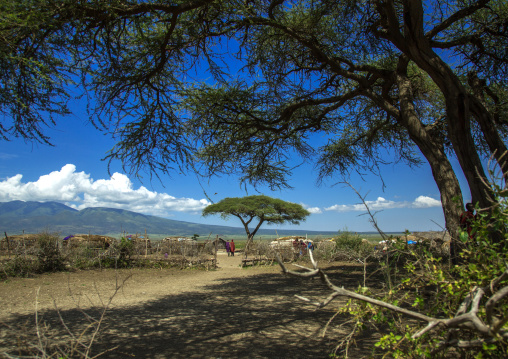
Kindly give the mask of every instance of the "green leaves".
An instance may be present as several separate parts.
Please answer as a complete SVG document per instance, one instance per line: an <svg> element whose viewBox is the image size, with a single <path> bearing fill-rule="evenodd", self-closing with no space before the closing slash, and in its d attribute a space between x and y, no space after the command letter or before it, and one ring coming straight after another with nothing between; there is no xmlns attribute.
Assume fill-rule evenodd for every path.
<svg viewBox="0 0 508 359"><path fill-rule="evenodd" d="M215 204L210 205L203 209L202 216L220 214L222 219L228 219L231 215L239 218L244 226L250 240L260 227L262 223L266 222L269 224L281 224L285 223L298 224L311 214L299 204L288 202L262 195L255 195L239 198L226 198ZM249 230L249 225L255 218L258 222L253 231Z"/></svg>
<svg viewBox="0 0 508 359"><path fill-rule="evenodd" d="M378 174L380 165L400 161L414 167L422 163L422 153L431 166L442 195L461 195L445 149L477 159L476 152L500 148L506 133L506 33L507 6L503 1L478 2L432 2L425 6L419 1L372 2L351 0L274 2L258 1L170 1L4 0L0 2L0 113L4 116L0 128L0 137L20 136L34 141L49 142L43 130L56 124L55 118L68 114L67 102L73 95L89 97L89 117L96 127L112 132L118 142L106 159L119 160L133 175L146 170L151 174L190 171L206 176L237 174L244 185L267 185L272 189L289 188L295 158L302 162L316 162L320 179L340 173L371 171ZM473 134L456 134L458 138L474 137L475 141L449 141L449 130L456 119L457 90L469 98ZM472 88L464 73L477 73L478 86ZM473 123L484 114L490 116L482 130ZM454 210L446 208L447 223L453 223ZM423 35L420 42L400 29ZM469 178L469 186L479 187L480 179ZM436 61L422 61L432 53ZM472 173L475 168L463 168L464 173Z"/></svg>

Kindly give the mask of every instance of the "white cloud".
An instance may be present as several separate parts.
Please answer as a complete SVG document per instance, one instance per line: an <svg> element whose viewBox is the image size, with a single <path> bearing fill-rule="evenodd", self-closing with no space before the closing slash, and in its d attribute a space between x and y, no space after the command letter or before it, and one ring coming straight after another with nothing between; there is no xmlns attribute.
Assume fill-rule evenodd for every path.
<svg viewBox="0 0 508 359"><path fill-rule="evenodd" d="M72 207L78 209L90 207L102 207L119 208L147 214L167 216L169 211L188 212L200 211L210 203L206 199L177 198L165 193L153 192L142 186L135 190L131 181L126 175L119 173L114 173L110 179L101 179L94 181L89 174L82 172L77 172L74 164L67 164L58 171L54 171L46 175L41 176L36 182L23 183L21 173L0 182L0 201L22 200L27 201L56 201L63 202Z"/></svg>
<svg viewBox="0 0 508 359"><path fill-rule="evenodd" d="M415 199L415 200L412 205L413 208L422 208L435 207L439 207L443 204L439 201L430 197L424 196L420 196Z"/></svg>
<svg viewBox="0 0 508 359"><path fill-rule="evenodd" d="M401 208L422 208L437 207L441 206L441 202L430 197L424 196L419 196L412 202L400 201L400 202L388 200L382 197L378 197L376 201L366 201L367 205L371 211L376 211L388 209ZM331 206L324 209L326 211L348 212L355 211L366 211L365 204L343 205L336 204L336 205Z"/></svg>
<svg viewBox="0 0 508 359"><path fill-rule="evenodd" d="M318 207L311 207L303 203L300 203L303 208L304 208L312 214L318 214L322 213L322 210Z"/></svg>

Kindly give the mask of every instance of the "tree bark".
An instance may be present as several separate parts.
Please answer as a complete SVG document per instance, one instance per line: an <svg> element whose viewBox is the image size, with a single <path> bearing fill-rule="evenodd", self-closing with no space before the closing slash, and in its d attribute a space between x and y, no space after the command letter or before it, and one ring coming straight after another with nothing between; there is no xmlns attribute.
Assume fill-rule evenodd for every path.
<svg viewBox="0 0 508 359"><path fill-rule="evenodd" d="M487 106L484 95L484 85L475 72L470 72L468 75L468 82L472 89L474 95L470 96L470 106L472 115L475 117L480 127L489 148L489 149L495 158L502 171L506 184L508 184L508 162L506 155L508 149L506 145L499 134L494 116L487 110Z"/></svg>
<svg viewBox="0 0 508 359"><path fill-rule="evenodd" d="M413 96L411 83L406 74L408 59L403 55L399 61L399 65L397 69L396 82L399 90L400 112L399 121L408 131L410 137L418 147L430 165L434 179L440 192L440 196L447 229L454 240L458 238L459 220L462 209L456 202L462 203L462 194L458 180L446 155L443 144L441 139L432 134L431 130L421 122L413 104ZM450 246L452 251L454 246Z"/></svg>
<svg viewBox="0 0 508 359"><path fill-rule="evenodd" d="M247 242L244 251L244 255L246 259L248 252L251 243L253 239L253 234L251 234L251 233L248 226L250 222L252 219L247 222L244 221L242 217L238 215L237 217L240 218L241 221L244 226L247 236Z"/></svg>
<svg viewBox="0 0 508 359"><path fill-rule="evenodd" d="M491 194L491 190L484 181L486 176L471 134L470 123L470 114L469 103L466 90L451 69L433 50L428 40L424 35L423 24L423 8L422 1L410 0L404 0L403 18L404 24L404 35L400 34L398 21L392 2L387 2L384 10L388 23L385 37L390 41L411 60L431 77L444 95L447 117L448 134L462 170L468 183L473 203L478 202L483 209L490 206L488 199Z"/></svg>

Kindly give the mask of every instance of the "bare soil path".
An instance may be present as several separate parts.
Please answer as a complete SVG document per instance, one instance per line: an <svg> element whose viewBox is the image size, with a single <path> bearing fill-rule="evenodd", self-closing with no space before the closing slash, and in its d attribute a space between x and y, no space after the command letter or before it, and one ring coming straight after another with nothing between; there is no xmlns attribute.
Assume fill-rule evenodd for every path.
<svg viewBox="0 0 508 359"><path fill-rule="evenodd" d="M122 285L113 298L101 325L101 330L94 343L91 356L105 352L100 358L327 358L343 333L338 326L342 320L338 317L322 337L323 331L339 304L317 311L311 306L303 304L295 298L295 293L320 300L329 293L319 281L282 276L279 266L240 268L241 256L229 257L224 253L218 253L219 269L213 271L164 269L99 270L49 274L31 278L16 278L0 283L0 358L5 351L15 355L18 343L30 342L39 343L35 332L36 305L39 322L49 325L45 330L41 324L39 334L63 343L70 343L70 331L77 337L83 332L90 322L100 318L102 309L115 292L115 286ZM88 332L83 337L85 342L91 338ZM358 348L364 353L367 348Z"/></svg>

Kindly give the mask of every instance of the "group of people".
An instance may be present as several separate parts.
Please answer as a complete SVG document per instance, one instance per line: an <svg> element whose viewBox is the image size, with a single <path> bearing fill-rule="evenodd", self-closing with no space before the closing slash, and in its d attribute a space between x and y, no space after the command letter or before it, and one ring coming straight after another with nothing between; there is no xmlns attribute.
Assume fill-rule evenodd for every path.
<svg viewBox="0 0 508 359"><path fill-rule="evenodd" d="M302 240L299 241L295 239L293 242L293 246L296 252L299 253L300 256L307 254L307 251L312 251L314 250L314 246L312 242L310 241L309 240L307 244Z"/></svg>
<svg viewBox="0 0 508 359"><path fill-rule="evenodd" d="M230 243L228 239L225 243L225 245L226 251L228 256L234 256L235 252L235 245L234 240L230 240L232 241Z"/></svg>

